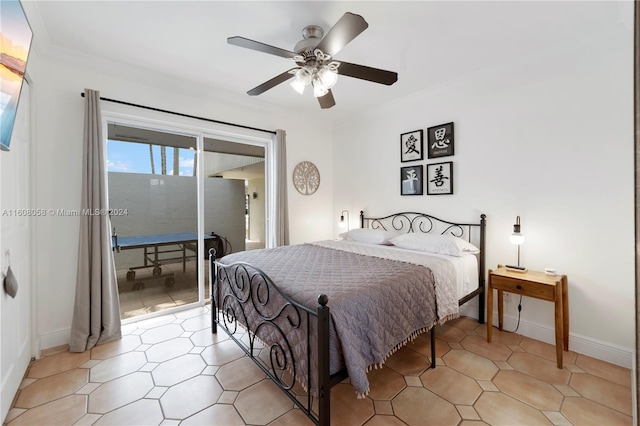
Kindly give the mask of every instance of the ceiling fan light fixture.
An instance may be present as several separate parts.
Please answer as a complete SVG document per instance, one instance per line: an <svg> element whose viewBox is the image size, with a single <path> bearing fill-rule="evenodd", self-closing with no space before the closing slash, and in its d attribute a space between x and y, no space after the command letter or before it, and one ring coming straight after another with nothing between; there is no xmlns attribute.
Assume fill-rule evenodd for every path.
<svg viewBox="0 0 640 426"><path fill-rule="evenodd" d="M314 97L321 97L327 94L329 89L325 86L320 78L317 77L313 79L312 83L314 91L313 93Z"/></svg>
<svg viewBox="0 0 640 426"><path fill-rule="evenodd" d="M326 88L329 89L333 88L337 81L338 75L336 70L329 66L323 66L318 72L318 76Z"/></svg>
<svg viewBox="0 0 640 426"><path fill-rule="evenodd" d="M312 77L312 72L306 67L300 67L295 73L294 80L290 84L298 93L303 94L305 87L311 83Z"/></svg>
<svg viewBox="0 0 640 426"><path fill-rule="evenodd" d="M304 92L306 85L299 80L295 78L294 79L290 84L298 93L302 95Z"/></svg>

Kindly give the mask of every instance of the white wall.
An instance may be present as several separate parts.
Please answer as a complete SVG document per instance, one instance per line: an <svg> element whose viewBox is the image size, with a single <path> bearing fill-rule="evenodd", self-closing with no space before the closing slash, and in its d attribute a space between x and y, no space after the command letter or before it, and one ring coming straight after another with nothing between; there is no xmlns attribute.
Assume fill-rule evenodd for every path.
<svg viewBox="0 0 640 426"><path fill-rule="evenodd" d="M361 209L372 215L407 210L427 211L439 217L462 221L477 220L480 213L487 214L487 267L516 263L516 248L507 239L519 214L526 241L521 247L521 264L538 271L551 266L568 275L570 310L570 349L630 367L635 338L634 323L633 58L632 30L621 25L604 34L575 35L578 41L473 74L452 83L355 117L337 127L334 136L334 182L334 217L344 208L351 211L351 227L357 226L356 216ZM454 195L399 196L399 134L436 125L453 121L455 125L455 156L419 162L454 161ZM553 343L553 304L527 298L523 301L521 333ZM517 299L512 295L504 314L517 318ZM515 328L514 320L507 327Z"/></svg>
<svg viewBox="0 0 640 426"><path fill-rule="evenodd" d="M38 91L34 90L35 124L35 147L38 156L35 163L36 205L42 208L78 209L80 201L81 173L81 149L84 101L80 94L85 87L100 90L102 96L179 112L268 129L284 128L287 133L287 167L290 173L299 161L313 160L325 177L325 184L311 197L289 196L289 205L292 243L326 238L331 235L332 165L331 149L327 149L326 140L330 139L330 127L324 123L320 109L317 115L302 115L297 111L278 109L252 98L236 97L202 87L164 79L121 64L102 63L94 58L79 58L60 51L49 49L45 52L36 42L36 47L30 57L29 69L38 85ZM73 310L77 261L78 233L78 217L47 217L38 221L36 228L38 259L36 280L38 288L38 322L36 327L41 349L67 343ZM171 120L177 117L131 108L126 112L156 119ZM236 128L196 121L197 125L232 132L240 132ZM289 194L297 192L289 181ZM105 102L104 108L116 109Z"/></svg>

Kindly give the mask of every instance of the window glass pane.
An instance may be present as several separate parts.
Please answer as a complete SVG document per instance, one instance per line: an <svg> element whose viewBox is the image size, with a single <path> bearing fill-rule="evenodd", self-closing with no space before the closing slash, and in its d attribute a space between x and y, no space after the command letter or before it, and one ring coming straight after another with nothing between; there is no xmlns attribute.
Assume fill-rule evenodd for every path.
<svg viewBox="0 0 640 426"><path fill-rule="evenodd" d="M266 203L265 182L264 147L217 141L205 138L205 151L202 157L202 166L205 177L204 188L204 220L206 232L214 236L208 246L216 249L217 257L239 251L264 248L266 239L265 216Z"/></svg>
<svg viewBox="0 0 640 426"><path fill-rule="evenodd" d="M195 150L185 146L185 136L120 126L120 132L146 139L145 143L112 139L107 142L108 181L109 189L109 206L115 213L111 218L114 233L115 259L121 308L121 317L125 319L160 311L199 301L197 269L207 265L204 256L197 255L198 227L197 179L195 175ZM190 140L195 148L196 139L191 136ZM176 146L170 145L175 136Z"/></svg>
<svg viewBox="0 0 640 426"><path fill-rule="evenodd" d="M155 174L187 176L195 176L195 150L175 147L168 147L164 145L158 145L130 142L126 142L115 140L109 140L108 159L107 164L108 172Z"/></svg>

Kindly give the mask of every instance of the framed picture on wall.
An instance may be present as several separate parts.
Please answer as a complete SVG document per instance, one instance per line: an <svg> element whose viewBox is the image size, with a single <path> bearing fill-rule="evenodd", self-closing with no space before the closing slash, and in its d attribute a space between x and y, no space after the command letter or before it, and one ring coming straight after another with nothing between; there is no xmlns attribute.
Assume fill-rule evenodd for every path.
<svg viewBox="0 0 640 426"><path fill-rule="evenodd" d="M0 103L0 150L9 151L11 138L16 116L27 63L33 34L29 23L19 0L2 0L2 42L0 46L2 69L0 76L0 93L2 101Z"/></svg>
<svg viewBox="0 0 640 426"><path fill-rule="evenodd" d="M428 159L455 155L454 154L454 123L450 122L437 126L431 127L427 129L428 139Z"/></svg>
<svg viewBox="0 0 640 426"><path fill-rule="evenodd" d="M421 160L424 158L423 149L423 130L417 130L400 135L401 149L401 162L405 162Z"/></svg>
<svg viewBox="0 0 640 426"><path fill-rule="evenodd" d="M431 164L427 164L427 195L434 195L453 194L453 162L446 162Z"/></svg>
<svg viewBox="0 0 640 426"><path fill-rule="evenodd" d="M400 178L401 188L401 195L423 195L423 165L418 165L414 166L401 167L401 174Z"/></svg>

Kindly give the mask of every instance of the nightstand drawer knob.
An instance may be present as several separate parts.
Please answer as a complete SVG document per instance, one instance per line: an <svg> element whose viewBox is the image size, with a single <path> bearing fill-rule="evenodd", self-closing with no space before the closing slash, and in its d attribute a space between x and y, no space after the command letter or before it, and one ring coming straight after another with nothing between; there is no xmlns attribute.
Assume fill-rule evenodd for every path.
<svg viewBox="0 0 640 426"><path fill-rule="evenodd" d="M517 285L516 287L519 291L520 289L521 291L522 287L521 285Z"/></svg>

